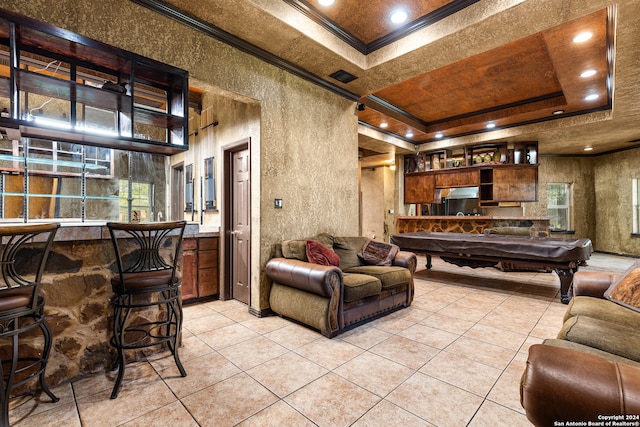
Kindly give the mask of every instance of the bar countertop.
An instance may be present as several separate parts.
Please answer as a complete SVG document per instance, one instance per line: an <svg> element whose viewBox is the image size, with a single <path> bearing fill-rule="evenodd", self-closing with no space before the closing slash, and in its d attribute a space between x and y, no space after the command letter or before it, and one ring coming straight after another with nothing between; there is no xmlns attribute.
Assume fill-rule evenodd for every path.
<svg viewBox="0 0 640 427"><path fill-rule="evenodd" d="M528 221L545 221L551 218L547 216L540 217L520 216L494 216L472 215L467 215L461 216L453 215L443 216L398 216L395 218L405 220L512 220L519 221L517 220Z"/></svg>

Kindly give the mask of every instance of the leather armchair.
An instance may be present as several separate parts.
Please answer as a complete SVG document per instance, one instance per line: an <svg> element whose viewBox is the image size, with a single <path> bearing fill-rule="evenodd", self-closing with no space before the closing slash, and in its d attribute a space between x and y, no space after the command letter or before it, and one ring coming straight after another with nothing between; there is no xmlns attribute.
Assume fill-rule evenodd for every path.
<svg viewBox="0 0 640 427"><path fill-rule="evenodd" d="M640 314L605 299L603 294L620 275L606 272L579 272L574 275L573 296L564 317L565 322L556 339L550 339L530 347L526 367L522 377L520 392L521 403L529 420L537 426L567 425L568 421L598 422L615 421L640 422L640 361L633 341L636 331L632 324L640 321ZM582 319L590 325L599 325L583 334L572 333L572 328L577 328L575 319ZM610 342L616 334L630 338Z"/></svg>
<svg viewBox="0 0 640 427"><path fill-rule="evenodd" d="M529 356L521 385L521 403L526 411L527 418L536 426L553 426L555 422L580 421L606 421L602 416L623 415L640 415L640 366L608 360L602 357L573 349L559 347L552 345L537 344L530 347Z"/></svg>

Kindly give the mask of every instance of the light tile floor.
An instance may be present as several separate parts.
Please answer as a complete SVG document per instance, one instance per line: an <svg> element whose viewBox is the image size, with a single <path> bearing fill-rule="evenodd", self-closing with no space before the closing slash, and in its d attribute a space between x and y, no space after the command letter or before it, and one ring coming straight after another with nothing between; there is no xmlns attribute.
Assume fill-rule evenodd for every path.
<svg viewBox="0 0 640 427"><path fill-rule="evenodd" d="M184 344L179 353L189 376L181 379L171 357L164 353L147 361L128 364L119 398L109 399L114 375L109 371L54 388L61 401L53 404L42 397L19 397L12 400L10 417L13 426L155 426L450 426L530 426L519 403L519 383L530 345L557 334L565 308L558 300L559 281L555 273L505 273L492 268L474 269L456 267L434 258L433 270L425 270L424 258L420 256L414 305L352 330L330 340L313 331L278 317L257 318L249 314L246 306L236 301L216 301L185 307ZM585 270L624 271L634 260L630 258L595 253Z"/></svg>

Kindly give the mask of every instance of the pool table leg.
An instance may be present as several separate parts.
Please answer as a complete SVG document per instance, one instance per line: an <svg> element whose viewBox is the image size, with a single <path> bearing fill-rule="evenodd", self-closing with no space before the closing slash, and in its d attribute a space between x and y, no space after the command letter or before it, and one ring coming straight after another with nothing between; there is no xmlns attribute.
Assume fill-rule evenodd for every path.
<svg viewBox="0 0 640 427"><path fill-rule="evenodd" d="M426 267L427 269L431 269L432 267L432 256L428 254L426 256Z"/></svg>
<svg viewBox="0 0 640 427"><path fill-rule="evenodd" d="M570 290L572 284L574 271L570 268L566 269L555 268L554 270L558 276L560 280L561 284L561 288L560 299L563 304L568 304L572 296L569 294Z"/></svg>

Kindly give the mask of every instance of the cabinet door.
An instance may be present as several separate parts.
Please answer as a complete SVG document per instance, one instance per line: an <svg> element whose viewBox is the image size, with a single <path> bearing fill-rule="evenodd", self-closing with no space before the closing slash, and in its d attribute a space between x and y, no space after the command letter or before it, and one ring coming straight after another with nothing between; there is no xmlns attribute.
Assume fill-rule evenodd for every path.
<svg viewBox="0 0 640 427"><path fill-rule="evenodd" d="M198 262L197 245L197 239L183 239L183 255L182 278L182 300L184 301L198 297L197 290Z"/></svg>
<svg viewBox="0 0 640 427"><path fill-rule="evenodd" d="M435 174L435 188L448 188L463 187L478 186L479 182L479 174L478 170L470 170L465 171L461 170L452 170L454 171L439 172Z"/></svg>
<svg viewBox="0 0 640 427"><path fill-rule="evenodd" d="M405 175L404 202L408 204L415 203L434 203L434 193L435 183L433 174L412 174L410 175Z"/></svg>
<svg viewBox="0 0 640 427"><path fill-rule="evenodd" d="M493 173L493 201L512 201L516 202L537 201L537 167L531 166L513 166L502 168L494 168Z"/></svg>
<svg viewBox="0 0 640 427"><path fill-rule="evenodd" d="M205 297L217 294L219 293L218 282L218 237L207 237L198 239L198 297Z"/></svg>

